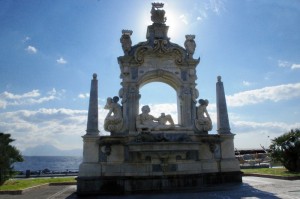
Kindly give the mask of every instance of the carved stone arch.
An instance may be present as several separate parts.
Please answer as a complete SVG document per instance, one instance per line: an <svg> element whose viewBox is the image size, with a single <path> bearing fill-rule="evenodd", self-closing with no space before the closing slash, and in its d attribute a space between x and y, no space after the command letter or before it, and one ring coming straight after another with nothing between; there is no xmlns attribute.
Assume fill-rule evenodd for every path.
<svg viewBox="0 0 300 199"><path fill-rule="evenodd" d="M176 92L180 90L180 88L183 83L180 78L177 77L177 76L170 72L165 70L160 69L156 70L150 71L138 78L137 84L139 89L141 88L145 85L152 82L161 82L166 84L172 87Z"/></svg>
<svg viewBox="0 0 300 199"><path fill-rule="evenodd" d="M181 118L185 117L182 114L184 113L180 110L182 110L181 106L182 107L180 98L181 94L182 86L184 83L178 76L171 72L160 69L157 70L149 71L140 77L137 82L137 87L139 90L145 85L154 82L159 82L164 83L168 85L174 89L176 93L177 99L176 98L177 104L178 124L182 126L182 122Z"/></svg>
<svg viewBox="0 0 300 199"><path fill-rule="evenodd" d="M121 73L120 75L122 87L119 92L119 97L121 98L124 122L125 123L123 131L130 134L134 134L137 133L136 124L136 118L139 113L140 89L142 86L151 82L162 82L172 87L176 92L177 97L178 129L176 126L176 130L180 131L184 130L189 131L193 131L194 125L194 121L196 118L196 100L198 96L198 92L196 88L196 81L197 77L196 72L196 67L201 59L194 59L193 54L195 49L194 36L190 35L189 36L184 48L176 43L172 43L167 35L168 27L163 23L154 23L148 27L146 37L147 41L141 42L135 45L131 46L131 43L123 38L129 38L133 31L125 30L122 33L121 41L124 52L124 56L118 57L118 62L120 66Z"/></svg>

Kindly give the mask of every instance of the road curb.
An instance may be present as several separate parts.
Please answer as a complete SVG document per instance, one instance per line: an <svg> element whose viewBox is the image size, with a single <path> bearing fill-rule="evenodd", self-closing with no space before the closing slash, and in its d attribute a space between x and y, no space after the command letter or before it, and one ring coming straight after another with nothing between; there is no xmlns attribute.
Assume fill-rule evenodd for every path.
<svg viewBox="0 0 300 199"><path fill-rule="evenodd" d="M49 183L49 186L55 186L68 185L77 185L77 182L60 182L58 183Z"/></svg>
<svg viewBox="0 0 300 199"><path fill-rule="evenodd" d="M244 173L243 176L251 176L258 177L271 178L275 179L288 180L300 180L300 176L283 176L269 175L265 174L251 173Z"/></svg>

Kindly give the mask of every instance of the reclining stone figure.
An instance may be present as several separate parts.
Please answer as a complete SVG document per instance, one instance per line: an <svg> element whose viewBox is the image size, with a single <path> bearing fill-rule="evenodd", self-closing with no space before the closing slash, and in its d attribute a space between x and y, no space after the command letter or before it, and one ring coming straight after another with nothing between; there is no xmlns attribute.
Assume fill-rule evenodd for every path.
<svg viewBox="0 0 300 199"><path fill-rule="evenodd" d="M160 117L157 118L149 114L150 112L150 107L147 105L146 105L141 108L142 112L142 113L137 116L136 121L136 127L139 133L140 132L144 131L161 130L169 130L174 128L175 126L172 118L171 115L165 115L165 113L162 113Z"/></svg>

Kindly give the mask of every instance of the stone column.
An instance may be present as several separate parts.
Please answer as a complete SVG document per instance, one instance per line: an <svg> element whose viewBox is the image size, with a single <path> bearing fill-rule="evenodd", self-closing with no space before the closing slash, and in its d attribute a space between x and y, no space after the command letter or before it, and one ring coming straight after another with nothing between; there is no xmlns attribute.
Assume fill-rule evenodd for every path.
<svg viewBox="0 0 300 199"><path fill-rule="evenodd" d="M230 128L228 115L226 101L224 88L223 83L221 80L221 76L218 76L218 81L216 84L216 94L217 118L217 130L219 134L231 134Z"/></svg>
<svg viewBox="0 0 300 199"><path fill-rule="evenodd" d="M191 90L189 86L185 86L181 88L180 99L180 111L181 117L180 115L181 121L181 125L188 128L192 128L192 127L194 120L192 120L192 101Z"/></svg>
<svg viewBox="0 0 300 199"><path fill-rule="evenodd" d="M136 133L136 116L138 115L139 111L139 102L140 96L138 86L134 84L131 84L129 87L128 97L127 106L127 110L126 110L128 114L127 113L128 126L129 134L133 134Z"/></svg>

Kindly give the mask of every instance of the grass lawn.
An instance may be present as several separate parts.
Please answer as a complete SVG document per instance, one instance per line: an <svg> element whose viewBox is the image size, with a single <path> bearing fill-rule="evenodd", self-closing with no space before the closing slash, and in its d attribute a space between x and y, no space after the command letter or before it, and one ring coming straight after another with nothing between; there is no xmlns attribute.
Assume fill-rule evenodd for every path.
<svg viewBox="0 0 300 199"><path fill-rule="evenodd" d="M1 186L0 187L0 191L17 190L22 190L31 187L44 184L51 183L73 182L76 182L75 177L53 177L49 178L38 178L20 179L12 179L8 180Z"/></svg>
<svg viewBox="0 0 300 199"><path fill-rule="evenodd" d="M292 176L300 176L300 172L289 172L287 169L283 168L258 168L256 169L242 169L241 171L245 173L245 174L249 174L253 173L269 175L282 176L287 176L285 177Z"/></svg>

